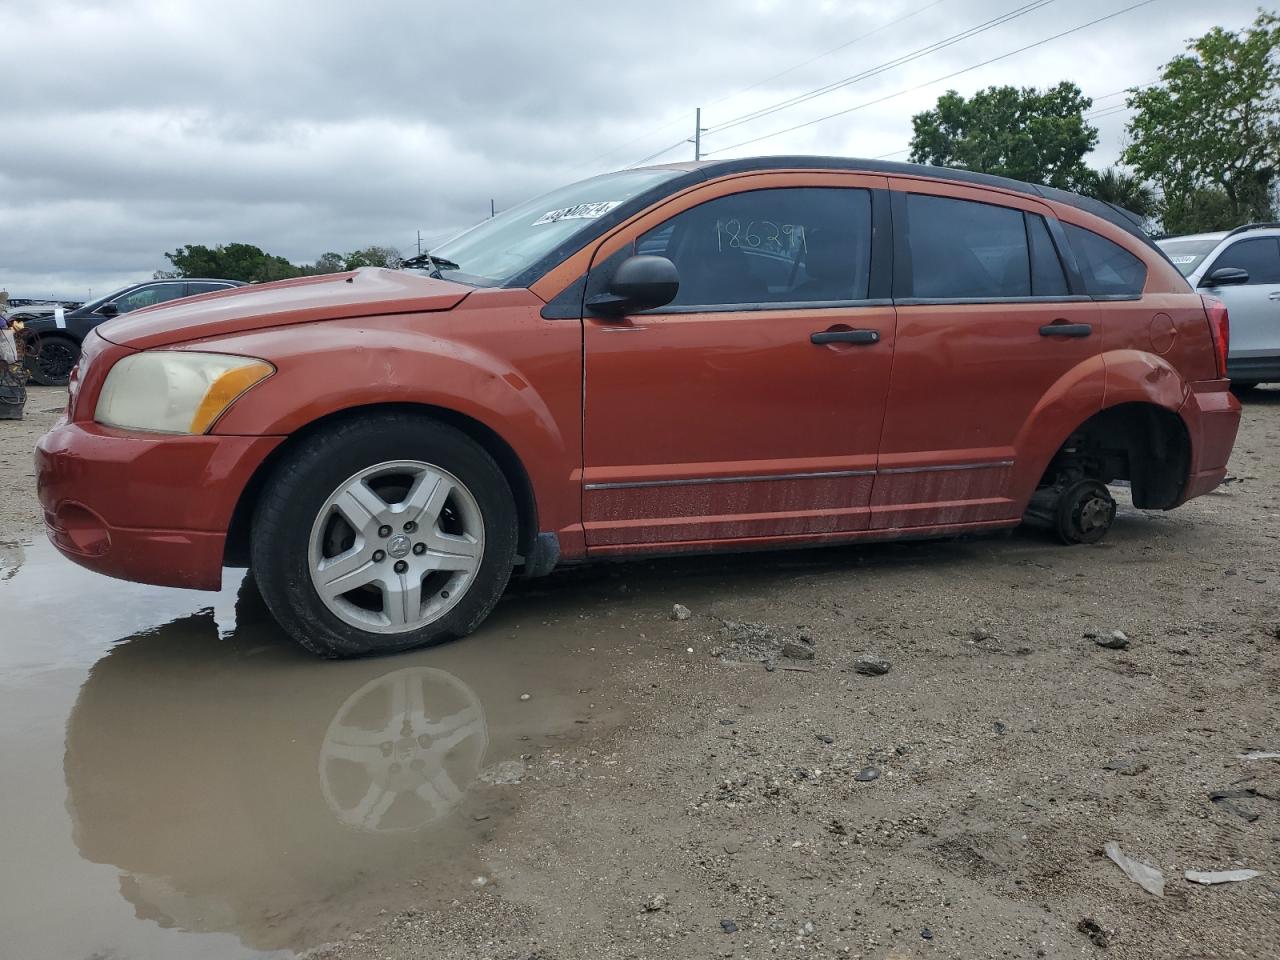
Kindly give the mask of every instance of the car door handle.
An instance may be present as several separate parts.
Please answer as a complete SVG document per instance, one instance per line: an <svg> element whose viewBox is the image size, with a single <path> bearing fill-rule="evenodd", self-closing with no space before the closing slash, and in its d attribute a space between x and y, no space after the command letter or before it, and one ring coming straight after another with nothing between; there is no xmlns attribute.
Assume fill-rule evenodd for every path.
<svg viewBox="0 0 1280 960"><path fill-rule="evenodd" d="M811 343L819 345L834 343L846 343L868 345L878 343L881 335L875 330L863 329L861 330L830 330L813 333L810 338Z"/></svg>
<svg viewBox="0 0 1280 960"><path fill-rule="evenodd" d="M1092 330L1092 325L1087 323L1074 323L1057 322L1039 327L1039 334L1044 337L1065 337L1078 338L1090 336Z"/></svg>
<svg viewBox="0 0 1280 960"><path fill-rule="evenodd" d="M1280 301L1280 291L1269 293L1268 298L1269 300Z"/></svg>

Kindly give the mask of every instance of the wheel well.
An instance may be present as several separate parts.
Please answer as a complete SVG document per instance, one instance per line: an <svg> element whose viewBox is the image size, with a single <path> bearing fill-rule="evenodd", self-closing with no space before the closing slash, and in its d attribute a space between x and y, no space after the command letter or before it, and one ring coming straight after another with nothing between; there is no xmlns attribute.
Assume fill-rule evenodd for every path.
<svg viewBox="0 0 1280 960"><path fill-rule="evenodd" d="M1189 436L1181 417L1165 408L1145 403L1125 403L1099 412L1077 427L1056 452L1040 481L1039 489L1071 480L1089 478L1108 483L1118 480L1129 480L1135 507L1147 509L1168 509L1179 503L1189 473L1191 452Z"/></svg>
<svg viewBox="0 0 1280 960"><path fill-rule="evenodd" d="M227 566L244 566L248 563L250 530L254 511L267 479L280 459L297 444L341 421L374 412L389 411L418 414L447 424L459 430L481 445L494 459L503 473L515 499L518 517L518 552L521 557L528 555L538 531L536 503L528 474L516 453L501 436L479 421L449 409L430 405L401 403L368 405L346 409L311 422L292 434L272 452L257 469L237 501L229 528L224 557Z"/></svg>

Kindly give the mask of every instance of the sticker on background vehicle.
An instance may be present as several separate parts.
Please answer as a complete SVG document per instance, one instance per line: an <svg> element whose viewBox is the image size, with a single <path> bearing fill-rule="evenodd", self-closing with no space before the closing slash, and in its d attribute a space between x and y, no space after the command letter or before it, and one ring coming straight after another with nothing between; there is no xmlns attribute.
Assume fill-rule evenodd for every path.
<svg viewBox="0 0 1280 960"><path fill-rule="evenodd" d="M1170 257L1171 262L1176 265L1181 265L1195 262L1199 257L1195 255L1182 255L1180 256L1174 256Z"/></svg>
<svg viewBox="0 0 1280 960"><path fill-rule="evenodd" d="M597 219L616 207L620 205L621 201L601 201L579 204L569 207L548 211L535 220L532 225L540 225L557 222L562 220L583 219Z"/></svg>
<svg viewBox="0 0 1280 960"><path fill-rule="evenodd" d="M66 329L65 310L63 307L57 307L54 311L54 318L55 326L59 329Z"/></svg>

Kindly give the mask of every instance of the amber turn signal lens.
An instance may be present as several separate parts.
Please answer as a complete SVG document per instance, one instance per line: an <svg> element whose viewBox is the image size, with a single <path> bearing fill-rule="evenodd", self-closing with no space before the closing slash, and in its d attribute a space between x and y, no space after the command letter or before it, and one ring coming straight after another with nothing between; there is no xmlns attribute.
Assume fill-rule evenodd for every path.
<svg viewBox="0 0 1280 960"><path fill-rule="evenodd" d="M189 430L193 434L205 434L233 402L246 391L272 374L275 370L272 365L259 361L227 371L221 375L211 384L193 416Z"/></svg>

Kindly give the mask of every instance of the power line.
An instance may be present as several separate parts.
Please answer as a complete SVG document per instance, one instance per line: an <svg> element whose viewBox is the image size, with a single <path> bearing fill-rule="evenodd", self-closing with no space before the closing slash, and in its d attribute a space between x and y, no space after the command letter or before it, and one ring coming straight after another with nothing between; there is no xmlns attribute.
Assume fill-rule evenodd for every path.
<svg viewBox="0 0 1280 960"><path fill-rule="evenodd" d="M627 165L627 168L640 166L669 152L681 146L685 145L689 142L688 138L683 138L678 141L648 156Z"/></svg>
<svg viewBox="0 0 1280 960"><path fill-rule="evenodd" d="M968 28L960 32L853 75L742 115L712 127L710 133L717 133L819 97L935 53L1051 4L1056 0L1033 0L1000 16Z"/></svg>
<svg viewBox="0 0 1280 960"><path fill-rule="evenodd" d="M733 99L740 95L826 57L840 50L859 42L941 4L948 0L934 0L928 4L813 57L711 102L711 106ZM579 169L620 152L628 146L646 139L651 135L683 121L683 117L674 117L573 168ZM653 156L658 156L668 151L664 150ZM645 161L639 161L629 166L635 166Z"/></svg>
<svg viewBox="0 0 1280 960"><path fill-rule="evenodd" d="M711 102L711 106L727 101L789 74L874 35L890 27L903 22L943 3L948 0L935 0L928 4L850 40L829 49L817 55L740 89L740 90Z"/></svg>
<svg viewBox="0 0 1280 960"><path fill-rule="evenodd" d="M708 152L710 154L718 154L833 119L919 90L951 79L1083 30L1153 3L1158 0L1142 0L1136 3L1109 14L1000 55L920 84L811 120Z"/></svg>

